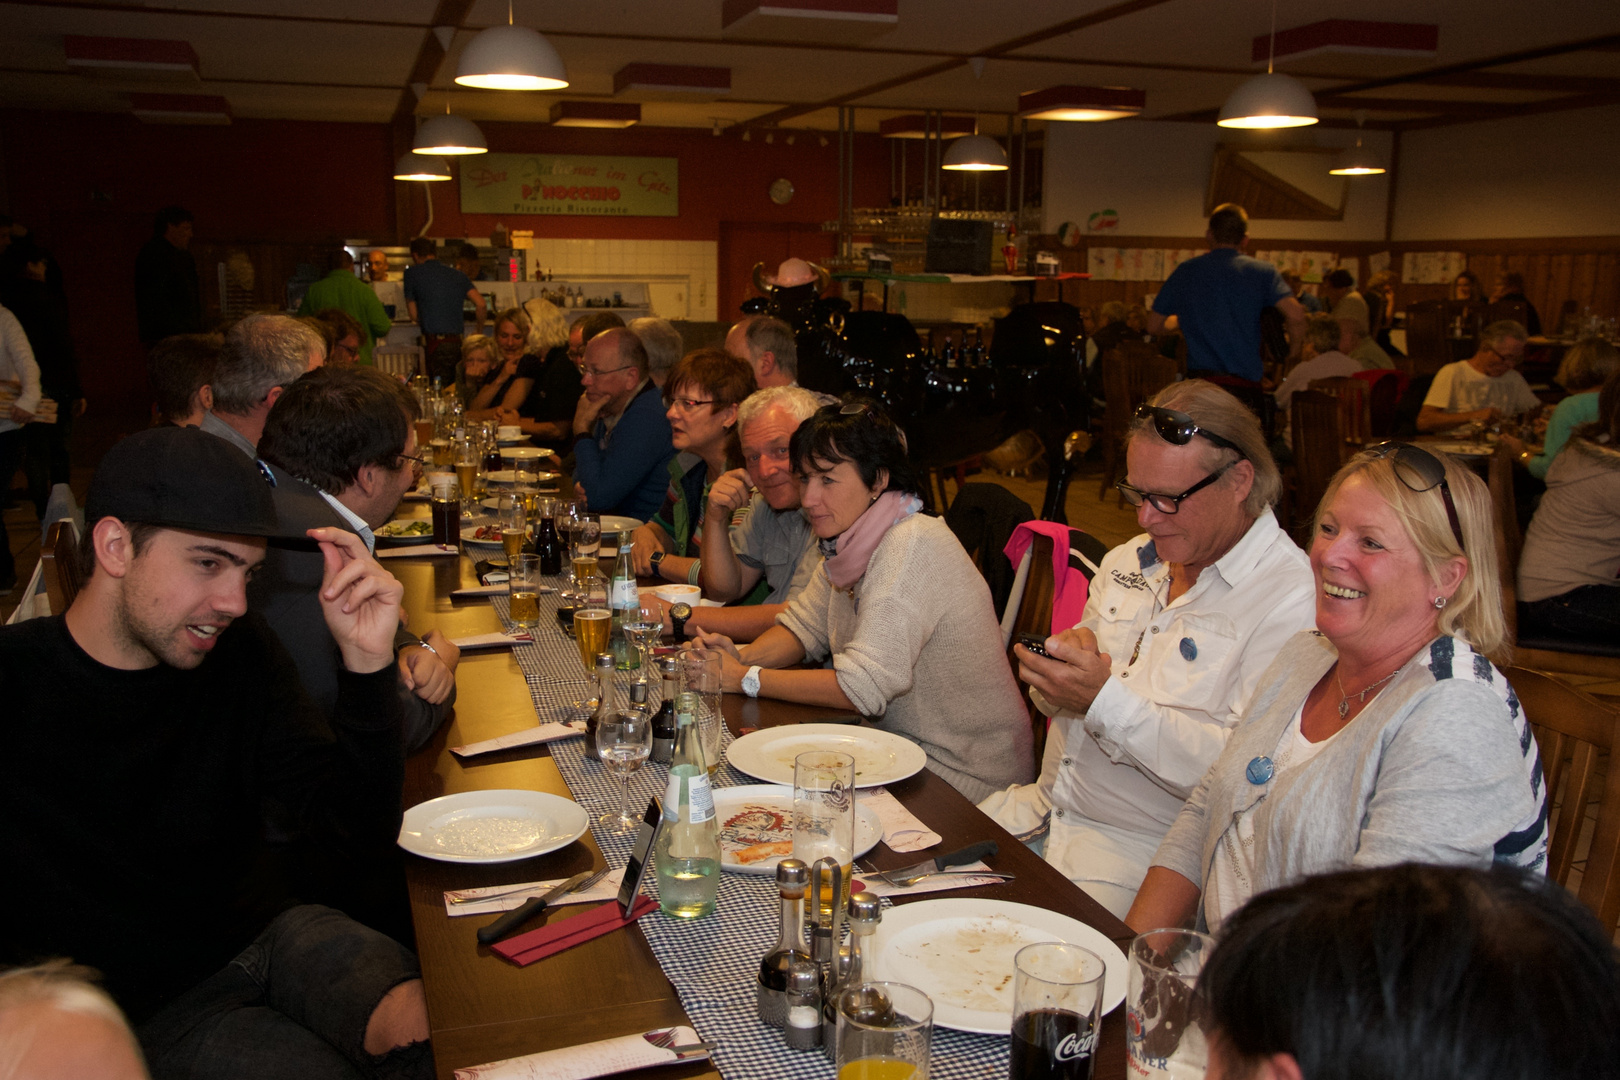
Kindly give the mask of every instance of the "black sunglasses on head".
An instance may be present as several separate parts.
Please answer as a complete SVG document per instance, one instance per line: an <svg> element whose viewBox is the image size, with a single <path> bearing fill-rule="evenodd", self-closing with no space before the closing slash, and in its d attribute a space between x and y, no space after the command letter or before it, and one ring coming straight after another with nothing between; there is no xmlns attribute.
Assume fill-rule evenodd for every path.
<svg viewBox="0 0 1620 1080"><path fill-rule="evenodd" d="M1393 457L1392 465L1395 475L1410 491L1425 492L1438 487L1444 502L1449 523L1460 550L1466 552L1460 522L1445 474L1445 466L1441 460L1425 449L1410 443L1386 441L1367 448L1366 452L1377 458Z"/></svg>
<svg viewBox="0 0 1620 1080"><path fill-rule="evenodd" d="M1186 446L1195 435L1201 436L1215 445L1234 451L1242 457L1248 457L1241 449L1228 439L1202 428L1187 414L1178 411L1142 404L1134 415L1137 420L1151 419L1154 428L1160 437L1171 445Z"/></svg>

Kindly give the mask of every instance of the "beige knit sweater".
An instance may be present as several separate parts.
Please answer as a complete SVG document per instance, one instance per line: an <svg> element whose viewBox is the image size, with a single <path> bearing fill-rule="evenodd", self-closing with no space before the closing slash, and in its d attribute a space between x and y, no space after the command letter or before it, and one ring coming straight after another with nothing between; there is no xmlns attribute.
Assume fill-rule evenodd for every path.
<svg viewBox="0 0 1620 1080"><path fill-rule="evenodd" d="M822 566L777 619L802 643L808 660L830 656L841 688L863 715L871 717L880 729L902 734L924 747L930 768L974 803L1013 783L1029 783L1033 775L1031 726L1001 646L999 626L987 585L954 535L941 520L916 513L893 527L877 546L865 574L849 592L833 588Z"/></svg>

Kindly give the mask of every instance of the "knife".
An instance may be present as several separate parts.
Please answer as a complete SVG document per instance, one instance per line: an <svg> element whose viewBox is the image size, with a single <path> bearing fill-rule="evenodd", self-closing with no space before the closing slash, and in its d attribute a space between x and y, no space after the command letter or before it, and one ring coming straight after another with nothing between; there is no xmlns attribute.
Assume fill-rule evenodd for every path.
<svg viewBox="0 0 1620 1080"><path fill-rule="evenodd" d="M970 863L997 854L999 845L994 841L984 841L908 867L889 871L878 872L873 875L896 887L906 887L923 878L945 870L950 867Z"/></svg>
<svg viewBox="0 0 1620 1080"><path fill-rule="evenodd" d="M476 936L480 944L489 945L505 938L533 916L544 910L549 902L573 891L594 875L592 871L586 871L575 875L540 896L531 898L518 907L504 914L494 922L478 930Z"/></svg>

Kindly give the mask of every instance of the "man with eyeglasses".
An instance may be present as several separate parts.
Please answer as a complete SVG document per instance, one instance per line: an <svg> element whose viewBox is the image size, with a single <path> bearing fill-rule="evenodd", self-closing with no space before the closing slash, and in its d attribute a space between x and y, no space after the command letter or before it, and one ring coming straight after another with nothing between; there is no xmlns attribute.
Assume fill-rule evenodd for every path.
<svg viewBox="0 0 1620 1080"><path fill-rule="evenodd" d="M1437 431L1470 422L1485 425L1539 411L1542 404L1515 367L1523 360L1528 333L1522 325L1511 319L1489 324L1481 333L1479 349L1473 357L1446 365L1436 374L1416 420L1416 427L1421 432Z"/></svg>
<svg viewBox="0 0 1620 1080"><path fill-rule="evenodd" d="M1291 635L1314 624L1314 585L1307 558L1277 523L1272 511L1282 485L1257 420L1236 398L1205 380L1174 383L1139 411L1130 429L1122 494L1135 505L1144 534L1108 553L1093 581L1080 624L1046 639L1046 658L1017 645L1015 655L1036 704L1053 719L1038 782L997 793L979 805L1005 827L1033 843L1041 836L1044 857L1111 911L1123 918L1159 844L1192 789L1219 754L1263 672Z"/></svg>
<svg viewBox="0 0 1620 1080"><path fill-rule="evenodd" d="M587 501L590 511L648 520L662 504L668 481L667 464L674 455L670 426L659 390L650 380L646 350L634 333L621 326L598 334L586 344L582 369L583 392L573 420L576 494Z"/></svg>

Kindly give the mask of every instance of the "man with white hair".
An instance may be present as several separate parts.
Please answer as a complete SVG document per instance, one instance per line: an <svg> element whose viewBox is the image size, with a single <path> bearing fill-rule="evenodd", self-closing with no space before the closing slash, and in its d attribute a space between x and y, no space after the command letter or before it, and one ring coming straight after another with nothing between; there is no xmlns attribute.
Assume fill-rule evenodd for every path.
<svg viewBox="0 0 1620 1080"><path fill-rule="evenodd" d="M250 456L257 458L257 447L268 413L286 387L308 371L324 364L325 342L311 328L292 317L276 314L253 314L242 319L227 332L216 362L212 382L213 407L203 416L201 429L228 441Z"/></svg>
<svg viewBox="0 0 1620 1080"><path fill-rule="evenodd" d="M119 1007L93 982L91 970L59 960L31 967L13 969L0 974L0 1076L33 1080L77 1080L81 1077L95 1077L99 1080L148 1080L140 1047Z"/></svg>
<svg viewBox="0 0 1620 1080"><path fill-rule="evenodd" d="M1514 321L1504 320L1486 326L1482 332L1478 350L1473 357L1446 365L1436 374L1416 420L1417 431L1435 431L1469 422L1484 424L1537 411L1542 403L1516 368L1523 358L1528 334L1524 326Z"/></svg>
<svg viewBox="0 0 1620 1080"><path fill-rule="evenodd" d="M640 340L648 356L649 376L655 386L662 390L670 372L681 359L684 352L684 340L678 330L667 320L651 316L634 319L628 327Z"/></svg>

